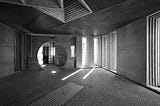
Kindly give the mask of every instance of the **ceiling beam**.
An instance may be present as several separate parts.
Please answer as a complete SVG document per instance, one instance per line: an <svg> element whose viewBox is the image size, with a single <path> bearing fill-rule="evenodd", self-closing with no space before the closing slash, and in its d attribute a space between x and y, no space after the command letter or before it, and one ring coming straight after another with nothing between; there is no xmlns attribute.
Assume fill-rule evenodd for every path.
<svg viewBox="0 0 160 106"><path fill-rule="evenodd" d="M101 9L95 12L92 12L92 9L91 11L92 15L96 15L98 13L102 11L107 10L114 7L126 2L130 0L126 0L116 3L115 4L110 6L106 8ZM47 30L55 30L60 27L64 27L63 26L68 24L66 21L66 24L61 24L55 27L52 27ZM81 3L84 2L85 4L85 1L84 0L77 0L80 2L81 1ZM71 23L70 24L74 21L74 22L78 20L73 20L69 22ZM89 29L94 29L90 27L89 27ZM81 19L85 17L80 17ZM88 26L87 23L86 25ZM87 5L87 4L86 3L86 5Z"/></svg>
<svg viewBox="0 0 160 106"><path fill-rule="evenodd" d="M49 8L53 8L55 7L48 6L41 4L43 5L34 5L25 3L28 1L26 0L19 0L19 2L12 1L8 0L0 0L0 2L4 3L8 3L11 4L24 6L31 7L44 7Z"/></svg>
<svg viewBox="0 0 160 106"><path fill-rule="evenodd" d="M24 4L25 4L27 0L19 0Z"/></svg>
<svg viewBox="0 0 160 106"><path fill-rule="evenodd" d="M0 19L0 23L2 23L11 27L17 30L28 33L32 33L32 32L25 28L21 26L11 22L9 22L6 20L4 20Z"/></svg>
<svg viewBox="0 0 160 106"><path fill-rule="evenodd" d="M0 0L0 2L12 4L17 5L24 5L21 0L16 1L8 0Z"/></svg>
<svg viewBox="0 0 160 106"><path fill-rule="evenodd" d="M62 22L65 23L64 11L60 8L53 8L39 7L33 7L36 9L42 12L43 13L44 13L52 17L57 19Z"/></svg>
<svg viewBox="0 0 160 106"><path fill-rule="evenodd" d="M78 0L79 2L91 12L93 12L90 8L86 3L84 0Z"/></svg>
<svg viewBox="0 0 160 106"><path fill-rule="evenodd" d="M40 34L36 33L31 33L28 35L37 36L41 36L46 37L44 36L48 37L52 37L56 36L63 37L76 36L83 36L81 35L72 35L68 34L70 35L66 34L42 34L38 33Z"/></svg>

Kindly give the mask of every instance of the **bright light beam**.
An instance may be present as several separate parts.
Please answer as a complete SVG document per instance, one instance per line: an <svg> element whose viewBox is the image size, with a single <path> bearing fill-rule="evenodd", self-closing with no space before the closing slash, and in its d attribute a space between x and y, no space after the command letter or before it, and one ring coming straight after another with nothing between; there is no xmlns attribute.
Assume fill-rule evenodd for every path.
<svg viewBox="0 0 160 106"><path fill-rule="evenodd" d="M78 70L71 74L61 79L61 80L65 80L79 72L83 70L81 69Z"/></svg>
<svg viewBox="0 0 160 106"><path fill-rule="evenodd" d="M46 67L46 65L41 65L42 68Z"/></svg>
<svg viewBox="0 0 160 106"><path fill-rule="evenodd" d="M55 71L51 71L51 73L56 74L54 73L58 73Z"/></svg>
<svg viewBox="0 0 160 106"><path fill-rule="evenodd" d="M90 70L83 78L84 79L85 79L96 69L94 68Z"/></svg>

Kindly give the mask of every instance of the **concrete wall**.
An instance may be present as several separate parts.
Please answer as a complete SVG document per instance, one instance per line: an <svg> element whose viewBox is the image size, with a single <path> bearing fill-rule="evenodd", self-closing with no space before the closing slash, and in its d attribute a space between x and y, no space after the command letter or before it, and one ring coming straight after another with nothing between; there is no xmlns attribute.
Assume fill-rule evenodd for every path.
<svg viewBox="0 0 160 106"><path fill-rule="evenodd" d="M94 37L92 36L88 36L87 39L88 43L87 41L87 47L88 45L87 50L88 48L87 53L88 57L87 55L88 59L87 57L87 61L88 65L87 63L88 67L90 67L94 66L94 39L93 41Z"/></svg>
<svg viewBox="0 0 160 106"><path fill-rule="evenodd" d="M118 65L117 63L118 74L122 75L128 78L141 84L145 85L146 81L146 18L142 18L132 23L117 30L117 59Z"/></svg>
<svg viewBox="0 0 160 106"><path fill-rule="evenodd" d="M3 24L0 24L0 78L1 78L14 73L14 42L15 34L15 30Z"/></svg>
<svg viewBox="0 0 160 106"><path fill-rule="evenodd" d="M42 69L38 63L37 57L37 53L42 44L43 44L49 41L53 41L55 44L56 45L60 45L64 47L66 51L67 55L67 59L65 65L62 67L70 68L74 68L74 59L76 58L71 58L71 47L70 49L71 43L71 38L73 38L69 36L67 37L55 37L55 39L53 39L50 37L44 37L32 36L31 50L30 51L32 52L31 55L28 60L29 60L28 63L28 70L36 70L34 71L40 70Z"/></svg>
<svg viewBox="0 0 160 106"><path fill-rule="evenodd" d="M77 36L76 41L76 66L77 68L81 68L82 66L82 36Z"/></svg>

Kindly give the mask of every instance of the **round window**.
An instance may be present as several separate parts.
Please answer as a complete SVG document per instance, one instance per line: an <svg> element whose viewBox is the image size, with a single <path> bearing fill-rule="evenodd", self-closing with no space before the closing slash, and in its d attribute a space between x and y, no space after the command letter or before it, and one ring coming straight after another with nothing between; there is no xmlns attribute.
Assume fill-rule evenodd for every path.
<svg viewBox="0 0 160 106"><path fill-rule="evenodd" d="M61 45L56 45L55 42L49 41L51 42L47 42L43 44L42 44L38 51L37 56L38 62L41 66L42 67L48 65L64 66L66 62L67 58L67 56L65 48Z"/></svg>

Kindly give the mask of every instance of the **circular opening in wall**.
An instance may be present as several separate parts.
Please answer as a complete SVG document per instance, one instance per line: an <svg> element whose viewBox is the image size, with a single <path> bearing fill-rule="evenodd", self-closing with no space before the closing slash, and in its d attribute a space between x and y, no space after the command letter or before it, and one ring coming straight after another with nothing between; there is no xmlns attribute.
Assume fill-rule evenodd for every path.
<svg viewBox="0 0 160 106"><path fill-rule="evenodd" d="M61 67L65 65L67 58L67 56L65 48L61 45L56 45L55 42L49 41L51 42L47 42L43 44L42 44L38 51L37 56L38 62L42 68L46 67L48 65L53 65Z"/></svg>

